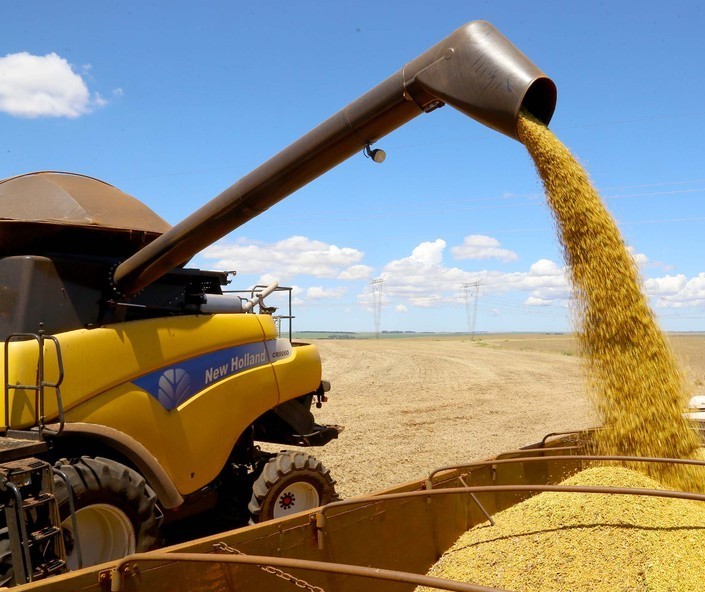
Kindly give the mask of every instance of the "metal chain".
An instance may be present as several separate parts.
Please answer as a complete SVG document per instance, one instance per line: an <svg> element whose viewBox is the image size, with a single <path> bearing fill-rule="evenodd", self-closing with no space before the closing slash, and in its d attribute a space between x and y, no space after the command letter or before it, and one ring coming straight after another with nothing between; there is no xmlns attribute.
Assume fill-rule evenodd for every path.
<svg viewBox="0 0 705 592"><path fill-rule="evenodd" d="M290 574L272 566L268 566L260 565L259 568L265 572L273 575L291 583L298 587L309 591L310 592L326 592L322 587L315 586L300 578L298 578ZM213 544L213 547L216 553L221 552L239 555L244 555L246 554L232 547L221 541Z"/></svg>

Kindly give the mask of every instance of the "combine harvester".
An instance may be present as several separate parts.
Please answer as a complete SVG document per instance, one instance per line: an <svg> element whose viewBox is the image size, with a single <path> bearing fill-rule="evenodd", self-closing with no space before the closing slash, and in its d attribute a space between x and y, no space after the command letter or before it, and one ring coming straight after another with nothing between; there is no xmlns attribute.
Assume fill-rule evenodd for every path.
<svg viewBox="0 0 705 592"><path fill-rule="evenodd" d="M310 408L326 400L327 385L315 347L282 338L265 300L277 284L253 290L248 299L227 291L228 274L182 267L193 255L362 149L375 158L375 141L417 116L447 105L516 140L516 120L522 108L548 124L556 103L556 86L488 22L476 21L464 26L230 187L174 228L133 198L100 181L78 175L35 173L0 181L0 330L4 344L4 425L0 439L0 490L5 511L0 540L1 584L52 592L86 590L293 590L292 584L311 591L406 590L427 580L422 575L464 530L579 469L584 461L586 434L563 435L489 461L436 471L427 478L366 498L338 501L330 472L314 457L301 452L262 453L255 443L262 441L292 446L321 446L338 436L341 427L316 424ZM208 514L222 521L250 519L254 525L153 552L163 532L184 519ZM477 590L474 586L444 583L440 589Z"/></svg>

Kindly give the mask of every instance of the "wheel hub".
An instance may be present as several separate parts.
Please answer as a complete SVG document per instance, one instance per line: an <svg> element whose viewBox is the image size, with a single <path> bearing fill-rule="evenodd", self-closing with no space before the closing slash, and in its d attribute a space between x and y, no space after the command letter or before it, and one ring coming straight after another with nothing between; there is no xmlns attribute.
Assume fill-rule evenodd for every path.
<svg viewBox="0 0 705 592"><path fill-rule="evenodd" d="M279 494L273 513L275 518L286 516L298 512L317 507L320 505L320 496L318 491L315 486L307 482L303 481L291 484Z"/></svg>
<svg viewBox="0 0 705 592"><path fill-rule="evenodd" d="M290 492L287 492L280 497L279 504L280 508L284 510L290 509L295 502L296 498L294 494Z"/></svg>
<svg viewBox="0 0 705 592"><path fill-rule="evenodd" d="M133 525L125 513L117 507L107 504L93 504L76 511L76 517L78 528L78 540L81 550L83 567L95 565L134 553L136 537ZM73 531L73 522L70 517L62 522L62 528L67 531L64 537L75 542L67 552L67 564L71 570L79 569L78 550L75 533Z"/></svg>

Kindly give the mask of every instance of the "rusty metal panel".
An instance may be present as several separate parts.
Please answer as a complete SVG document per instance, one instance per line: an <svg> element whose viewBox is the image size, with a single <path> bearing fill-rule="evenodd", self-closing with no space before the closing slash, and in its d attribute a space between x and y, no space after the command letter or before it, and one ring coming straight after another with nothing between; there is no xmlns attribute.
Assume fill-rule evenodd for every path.
<svg viewBox="0 0 705 592"><path fill-rule="evenodd" d="M466 493L459 493L441 497L429 498L426 505L426 510L429 515L431 522L435 556L434 564L447 549L453 545L460 535L466 531L469 520L470 508L473 502L471 496Z"/></svg>
<svg viewBox="0 0 705 592"><path fill-rule="evenodd" d="M56 224L97 226L147 231L161 234L169 229L170 225L140 201L105 182L81 175L46 172L40 172L18 176L0 181L0 219L23 221L50 222Z"/></svg>
<svg viewBox="0 0 705 592"><path fill-rule="evenodd" d="M422 497L402 500L386 500L353 508L338 508L336 513L331 512L326 521L326 538L321 560L343 563L418 573L423 573L437 560L434 538L432 509ZM334 575L329 580L327 589L339 592L353 592L360 589L360 582ZM387 592L409 590L409 585L375 582L374 591Z"/></svg>
<svg viewBox="0 0 705 592"><path fill-rule="evenodd" d="M82 252L89 248L92 255L112 252L123 256L144 247L157 237L171 228L168 223L135 198L102 181L80 175L42 172L23 175L0 181L0 256L13 255L39 254L47 251Z"/></svg>

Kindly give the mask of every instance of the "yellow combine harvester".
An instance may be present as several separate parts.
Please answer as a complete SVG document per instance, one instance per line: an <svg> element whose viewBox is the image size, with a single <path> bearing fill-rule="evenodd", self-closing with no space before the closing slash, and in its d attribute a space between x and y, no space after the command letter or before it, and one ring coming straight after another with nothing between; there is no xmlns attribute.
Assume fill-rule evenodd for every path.
<svg viewBox="0 0 705 592"><path fill-rule="evenodd" d="M228 274L183 267L194 254L352 155L369 148L375 141L418 115L448 105L515 139L518 111L526 109L548 124L557 98L554 84L492 26L479 20L461 28L229 188L178 225L171 227L137 200L100 181L79 175L44 172L0 181L0 336L4 341L4 422L0 448L0 485L5 509L4 530L0 535L1 583L22 583L155 547L173 523L208 513L222 527L249 518L259 521L311 509L336 499L333 478L317 459L302 452L263 453L256 442L270 442L291 446L321 446L338 436L341 427L317 425L309 408L324 402L329 385L321 379L320 359L315 347L280 337L265 298L278 288L275 284L253 290L247 299L227 291Z"/></svg>

